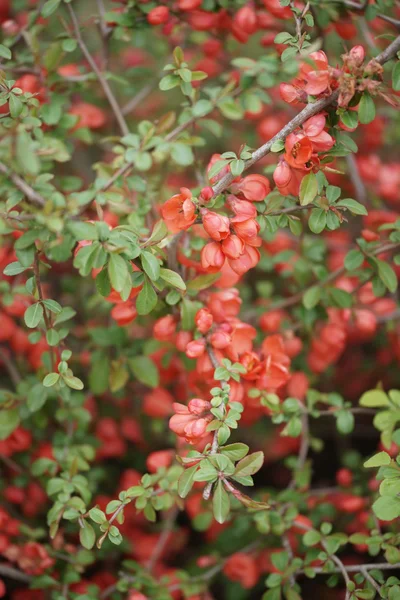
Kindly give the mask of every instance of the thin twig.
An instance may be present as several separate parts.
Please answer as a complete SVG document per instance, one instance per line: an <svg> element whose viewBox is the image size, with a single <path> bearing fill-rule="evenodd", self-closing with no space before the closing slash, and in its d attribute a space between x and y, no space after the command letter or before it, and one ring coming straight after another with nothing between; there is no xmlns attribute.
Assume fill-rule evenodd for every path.
<svg viewBox="0 0 400 600"><path fill-rule="evenodd" d="M381 598L383 598L381 587L378 584L374 579L364 567L361 567L361 572L364 576L371 584L378 593Z"/></svg>
<svg viewBox="0 0 400 600"><path fill-rule="evenodd" d="M31 583L32 577L6 564L0 564L0 575L4 577L8 578L25 583Z"/></svg>
<svg viewBox="0 0 400 600"><path fill-rule="evenodd" d="M288 135L294 131L307 120L311 117L319 113L334 103L339 97L340 90L336 89L330 96L321 99L314 103L309 104L288 123L273 137L267 142L254 151L251 158L245 161L244 171L248 169L271 152L271 148L275 142L285 140ZM395 57L400 48L400 36L398 36L383 52L376 56L373 60L379 64L383 64ZM236 177L230 172L223 177L213 186L214 194L218 195L227 189Z"/></svg>
<svg viewBox="0 0 400 600"><path fill-rule="evenodd" d="M43 207L46 203L46 200L38 193L21 177L11 169L4 164L0 162L0 172L7 176L14 184L25 196L29 202L39 207Z"/></svg>
<svg viewBox="0 0 400 600"><path fill-rule="evenodd" d="M122 134L125 135L129 134L129 129L127 125L118 103L107 81L103 75L89 51L82 37L80 30L80 26L75 12L70 3L68 3L67 7L70 15L74 30L76 39L85 57L103 89L109 103L113 111L120 128Z"/></svg>
<svg viewBox="0 0 400 600"><path fill-rule="evenodd" d="M16 368L14 363L9 357L4 349L0 347L0 358L7 370L11 380L16 388L21 381L21 376Z"/></svg>
<svg viewBox="0 0 400 600"><path fill-rule="evenodd" d="M171 510L164 523L163 531L158 539L157 543L148 562L147 567L148 571L151 573L156 565L164 550L170 538L172 530L174 526L178 514L179 512L177 507Z"/></svg>

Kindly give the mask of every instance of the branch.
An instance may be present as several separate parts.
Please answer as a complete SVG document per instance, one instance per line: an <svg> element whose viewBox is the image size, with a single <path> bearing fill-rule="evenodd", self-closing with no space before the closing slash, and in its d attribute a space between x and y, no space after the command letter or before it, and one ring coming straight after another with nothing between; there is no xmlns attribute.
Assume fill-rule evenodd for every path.
<svg viewBox="0 0 400 600"><path fill-rule="evenodd" d="M156 565L164 550L168 542L178 514L178 508L175 507L170 513L165 520L163 530L159 538L152 554L148 562L147 567L148 571L151 573Z"/></svg>
<svg viewBox="0 0 400 600"><path fill-rule="evenodd" d="M213 455L218 453L219 446L218 441L218 430L215 430L211 447L209 454ZM216 357L212 348L209 345L207 348L208 355L213 366L215 370L219 365L218 361ZM210 497L213 485L210 481L205 487L203 493L203 498L207 501Z"/></svg>
<svg viewBox="0 0 400 600"><path fill-rule="evenodd" d="M42 207L46 204L46 200L38 193L21 177L0 161L0 172L7 176L22 193L24 194L28 201L38 207Z"/></svg>
<svg viewBox="0 0 400 600"><path fill-rule="evenodd" d="M313 284L305 289L290 297L272 304L270 307L272 309L281 308L285 308L296 304L301 301L303 297L308 290L313 287L323 287L329 283L335 280L346 272L346 268L343 266L330 273L325 279ZM382 246L377 248L369 254L372 256L375 256L395 249L399 247L400 243L394 243L390 244L386 244Z"/></svg>
<svg viewBox="0 0 400 600"><path fill-rule="evenodd" d="M347 8L351 10L361 11L365 11L368 5L368 0L362 4L360 4L352 0L344 0L343 4ZM400 21L392 17L386 15L382 13L376 13L376 17L389 23L393 25L398 28L400 28Z"/></svg>
<svg viewBox="0 0 400 600"><path fill-rule="evenodd" d="M325 109L331 105L338 99L340 89L336 89L330 96L321 99L314 103L308 105L287 124L272 138L252 153L252 158L248 159L245 163L244 171L269 154L274 143L278 141L284 141L288 135L294 131L307 120ZM400 48L400 36L398 36L385 50L372 60L382 65L395 57ZM216 196L228 188L235 178L230 171L217 182L213 189Z"/></svg>
<svg viewBox="0 0 400 600"><path fill-rule="evenodd" d="M1 576L25 583L30 583L32 579L30 576L8 565L3 563L4 564L0 564L0 574Z"/></svg>
<svg viewBox="0 0 400 600"><path fill-rule="evenodd" d="M70 3L68 3L67 6L72 22L76 39L85 57L96 76L102 88L113 111L120 128L122 135L126 135L129 134L129 129L127 125L118 103L110 87L89 51L81 35L79 23L75 12Z"/></svg>
<svg viewBox="0 0 400 600"><path fill-rule="evenodd" d="M21 381L21 377L12 360L8 356L5 350L0 346L0 359L3 363L7 370L11 380L16 388Z"/></svg>

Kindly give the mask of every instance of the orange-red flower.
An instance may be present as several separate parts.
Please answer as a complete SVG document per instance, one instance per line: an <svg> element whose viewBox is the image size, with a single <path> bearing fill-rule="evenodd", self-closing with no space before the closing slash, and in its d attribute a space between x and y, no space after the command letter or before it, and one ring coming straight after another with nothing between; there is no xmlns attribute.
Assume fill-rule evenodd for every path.
<svg viewBox="0 0 400 600"><path fill-rule="evenodd" d="M195 205L191 199L192 195L189 189L185 188L181 188L181 193L173 196L168 200L164 204L161 208L161 214L169 230L173 233L188 229L196 220Z"/></svg>

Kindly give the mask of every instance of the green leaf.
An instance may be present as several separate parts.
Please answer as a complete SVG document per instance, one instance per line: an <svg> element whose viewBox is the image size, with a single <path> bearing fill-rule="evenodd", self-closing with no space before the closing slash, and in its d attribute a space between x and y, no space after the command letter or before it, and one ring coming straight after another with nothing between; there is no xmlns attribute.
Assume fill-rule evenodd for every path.
<svg viewBox="0 0 400 600"><path fill-rule="evenodd" d="M160 265L158 260L151 252L143 251L141 255L141 261L143 268L145 272L151 280L156 281L160 278Z"/></svg>
<svg viewBox="0 0 400 600"><path fill-rule="evenodd" d="M232 461L236 461L244 458L247 454L249 450L249 446L243 443L236 443L230 444L221 448L220 451L223 455L227 457Z"/></svg>
<svg viewBox="0 0 400 600"><path fill-rule="evenodd" d="M83 547L89 550L93 548L96 540L96 535L94 530L92 526L84 520L84 527L80 528L79 536L80 542Z"/></svg>
<svg viewBox="0 0 400 600"><path fill-rule="evenodd" d="M63 376L63 379L68 386L72 389L77 390L81 390L85 387L84 386L83 382L78 378L74 376Z"/></svg>
<svg viewBox="0 0 400 600"><path fill-rule="evenodd" d="M12 93L11 92L9 99L9 104L10 114L12 118L18 118L22 112L23 108L23 104L20 98L14 94Z"/></svg>
<svg viewBox="0 0 400 600"><path fill-rule="evenodd" d="M6 410L4 409L0 411L0 440L4 440L8 438L14 430L18 427L20 421L19 412L17 409Z"/></svg>
<svg viewBox="0 0 400 600"><path fill-rule="evenodd" d="M142 290L138 293L136 304L136 308L139 315L146 315L150 313L155 307L157 303L157 295L150 282L147 277L144 282Z"/></svg>
<svg viewBox="0 0 400 600"><path fill-rule="evenodd" d="M363 264L364 260L364 256L362 252L356 249L353 249L348 252L346 256L344 261L344 265L349 272L358 268Z"/></svg>
<svg viewBox="0 0 400 600"><path fill-rule="evenodd" d="M306 532L303 536L303 541L304 545L310 547L314 546L319 543L321 539L321 535L319 531L313 530L311 530Z"/></svg>
<svg viewBox="0 0 400 600"><path fill-rule="evenodd" d="M247 456L241 460L236 466L235 471L235 475L242 477L255 474L262 467L264 460L264 455L262 451L258 451Z"/></svg>
<svg viewBox="0 0 400 600"><path fill-rule="evenodd" d="M171 74L164 76L160 81L159 86L160 90L165 91L167 91L176 87L180 84L180 77L176 75Z"/></svg>
<svg viewBox="0 0 400 600"><path fill-rule="evenodd" d="M60 377L59 373L52 372L47 375L46 375L42 382L44 387L51 387L55 385L58 381Z"/></svg>
<svg viewBox="0 0 400 600"><path fill-rule="evenodd" d="M54 314L59 314L62 312L62 308L60 304L56 301L51 299L46 299L42 301L43 305Z"/></svg>
<svg viewBox="0 0 400 600"><path fill-rule="evenodd" d="M340 118L344 125L350 129L353 129L357 127L358 123L358 116L356 111L348 110L340 115Z"/></svg>
<svg viewBox="0 0 400 600"><path fill-rule="evenodd" d="M389 264L381 260L375 259L378 266L378 275L381 280L385 285L390 292L393 293L396 291L398 282L397 283L397 278L396 274L392 268Z"/></svg>
<svg viewBox="0 0 400 600"><path fill-rule="evenodd" d="M95 506L94 508L90 509L89 514L90 518L96 523L101 524L108 519L107 518L104 512Z"/></svg>
<svg viewBox="0 0 400 600"><path fill-rule="evenodd" d="M313 202L318 192L318 184L317 179L314 173L311 172L303 178L300 185L299 197L301 206L305 206Z"/></svg>
<svg viewBox="0 0 400 600"><path fill-rule="evenodd" d="M392 71L392 84L393 90L398 91L400 91L400 61L397 61Z"/></svg>
<svg viewBox="0 0 400 600"><path fill-rule="evenodd" d="M352 432L354 428L354 415L348 410L339 410L335 412L336 419L336 423L338 431L343 434L348 434Z"/></svg>
<svg viewBox="0 0 400 600"><path fill-rule="evenodd" d="M364 393L360 399L359 404L364 407L377 408L389 406L389 400L385 392L378 389L373 389L375 390L370 390Z"/></svg>
<svg viewBox="0 0 400 600"><path fill-rule="evenodd" d="M27 406L31 412L35 412L41 409L45 403L47 399L47 392L45 388L42 383L39 383L30 388L27 394Z"/></svg>
<svg viewBox="0 0 400 600"><path fill-rule="evenodd" d="M5 267L5 268L3 272L4 275L9 276L14 276L26 271L27 267L22 266L18 261L10 263Z"/></svg>
<svg viewBox="0 0 400 600"><path fill-rule="evenodd" d="M321 296L321 288L318 286L312 286L307 290L303 296L302 300L303 304L306 309L310 309L314 307L319 303Z"/></svg>
<svg viewBox="0 0 400 600"><path fill-rule="evenodd" d="M28 307L24 314L25 325L30 328L36 328L43 316L44 312L42 304L38 302Z"/></svg>
<svg viewBox="0 0 400 600"><path fill-rule="evenodd" d="M137 356L129 359L129 365L136 379L145 385L149 387L157 387L159 383L159 376L158 369L154 362L150 358L146 356Z"/></svg>
<svg viewBox="0 0 400 600"><path fill-rule="evenodd" d="M215 281L219 279L221 273L216 273L212 274L207 274L196 277L192 280L187 283L187 291L200 291L209 288Z"/></svg>
<svg viewBox="0 0 400 600"><path fill-rule="evenodd" d="M51 329L46 332L46 339L48 344L53 347L57 345L59 342L59 336L58 332L54 329Z"/></svg>
<svg viewBox="0 0 400 600"><path fill-rule="evenodd" d="M127 263L120 255L113 253L110 256L108 264L108 272L110 280L112 286L116 291L121 292L125 285L128 278L130 277L128 268Z"/></svg>
<svg viewBox="0 0 400 600"><path fill-rule="evenodd" d="M185 470L179 478L178 483L178 493L181 498L185 498L191 490L194 482L194 476L198 468L198 465L195 465Z"/></svg>
<svg viewBox="0 0 400 600"><path fill-rule="evenodd" d="M89 223L85 222L75 221L70 221L67 225L67 229L72 233L74 237L77 241L88 240L97 240L99 236L98 231L94 224Z"/></svg>
<svg viewBox="0 0 400 600"><path fill-rule="evenodd" d="M19 165L23 172L32 175L38 174L40 170L40 161L34 149L32 140L29 134L25 131L20 131L17 136L16 143L16 157Z"/></svg>
<svg viewBox="0 0 400 600"><path fill-rule="evenodd" d="M194 163L194 155L192 150L190 146L181 142L175 142L171 147L171 157L174 161L176 163L181 166L188 166Z"/></svg>
<svg viewBox="0 0 400 600"><path fill-rule="evenodd" d="M376 500L372 506L374 512L378 519L385 521L391 521L398 518L400 515L400 498L387 496L382 496Z"/></svg>
<svg viewBox="0 0 400 600"><path fill-rule="evenodd" d="M369 213L368 212L364 205L363 205L355 200L350 198L345 198L347 199L342 199L336 203L336 206L342 206L348 208L352 214L359 215L366 215Z"/></svg>
<svg viewBox="0 0 400 600"><path fill-rule="evenodd" d="M95 285L96 283L96 288L100 295L104 297L108 296L110 294L111 290L111 286L109 278L108 271L106 268L103 268L101 272L96 276Z"/></svg>
<svg viewBox="0 0 400 600"><path fill-rule="evenodd" d="M172 286L180 290L185 291L186 289L186 285L181 276L177 273L169 269L161 268L160 271L160 277Z"/></svg>
<svg viewBox="0 0 400 600"><path fill-rule="evenodd" d="M164 221L160 220L154 224L152 233L143 246L145 247L157 244L165 238L168 234L168 230Z"/></svg>
<svg viewBox="0 0 400 600"><path fill-rule="evenodd" d="M229 514L230 508L230 503L229 496L224 487L222 481L218 481L213 496L213 510L214 516L217 522L221 524L225 522Z"/></svg>
<svg viewBox="0 0 400 600"><path fill-rule="evenodd" d="M42 14L45 18L50 16L52 13L56 11L60 4L60 0L48 0L43 6L42 10Z"/></svg>
<svg viewBox="0 0 400 600"><path fill-rule="evenodd" d="M233 99L228 97L229 98L225 98L218 103L218 106L223 116L231 120L240 120L244 117L244 112L240 105Z"/></svg>
<svg viewBox="0 0 400 600"><path fill-rule="evenodd" d="M12 58L12 54L10 49L2 44L0 44L0 57L5 59L9 60Z"/></svg>
<svg viewBox="0 0 400 600"><path fill-rule="evenodd" d="M233 160L230 164L230 168L232 175L236 177L240 175L243 171L245 166L245 162L240 159L236 159L238 160Z"/></svg>
<svg viewBox="0 0 400 600"><path fill-rule="evenodd" d="M353 304L353 295L339 288L333 288L335 287L329 289L329 294L335 306L342 308L350 308Z"/></svg>
<svg viewBox="0 0 400 600"><path fill-rule="evenodd" d="M310 229L313 233L318 234L322 232L325 228L326 224L326 211L323 209L312 209L308 223Z"/></svg>
<svg viewBox="0 0 400 600"><path fill-rule="evenodd" d="M389 465L391 463L391 459L390 455L386 452L383 451L376 454L366 461L364 462L363 466L366 468L385 466Z"/></svg>
<svg viewBox="0 0 400 600"><path fill-rule="evenodd" d="M366 90L362 96L358 108L358 113L359 119L361 124L367 124L371 122L375 119L376 111L374 102L370 94Z"/></svg>

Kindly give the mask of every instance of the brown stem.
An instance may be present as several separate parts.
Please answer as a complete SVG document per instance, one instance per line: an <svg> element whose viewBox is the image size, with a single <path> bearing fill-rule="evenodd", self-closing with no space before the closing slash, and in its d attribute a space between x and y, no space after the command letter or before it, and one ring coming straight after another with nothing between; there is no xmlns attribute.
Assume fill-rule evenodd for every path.
<svg viewBox="0 0 400 600"><path fill-rule="evenodd" d="M21 377L18 371L15 366L14 362L8 357L7 353L4 349L0 347L0 358L7 370L11 380L15 387L20 383Z"/></svg>
<svg viewBox="0 0 400 600"><path fill-rule="evenodd" d="M173 508L170 512L165 521L162 533L158 539L157 543L147 565L147 568L150 573L152 572L154 568L162 554L168 542L178 514L179 513L178 508Z"/></svg>
<svg viewBox="0 0 400 600"><path fill-rule="evenodd" d="M25 583L31 583L32 577L8 565L3 563L4 564L0 564L0 575L4 577L8 578Z"/></svg>
<svg viewBox="0 0 400 600"><path fill-rule="evenodd" d="M70 15L74 30L76 39L81 50L98 80L102 88L113 111L120 128L122 135L126 135L129 134L129 129L127 125L118 103L107 81L103 75L89 51L82 37L80 30L80 26L75 12L70 3L68 3L67 7Z"/></svg>
<svg viewBox="0 0 400 600"><path fill-rule="evenodd" d="M0 161L0 172L7 176L14 184L25 196L28 201L38 207L42 207L46 204L46 200L38 193L21 177Z"/></svg>

